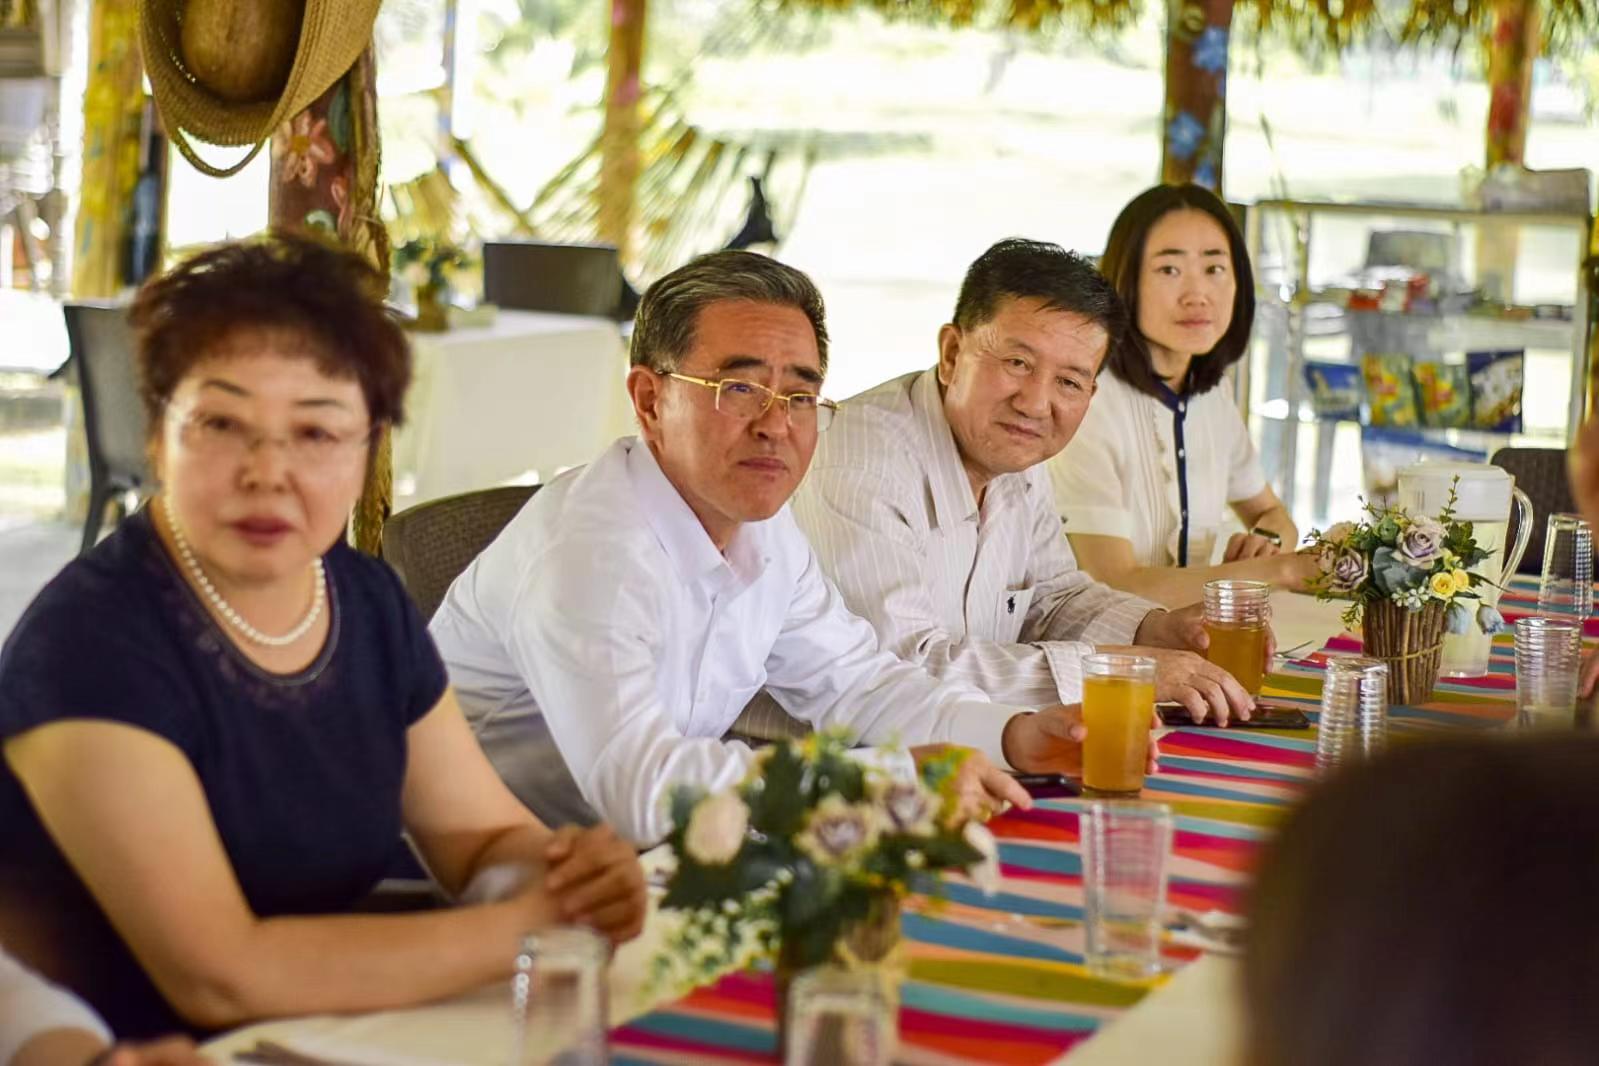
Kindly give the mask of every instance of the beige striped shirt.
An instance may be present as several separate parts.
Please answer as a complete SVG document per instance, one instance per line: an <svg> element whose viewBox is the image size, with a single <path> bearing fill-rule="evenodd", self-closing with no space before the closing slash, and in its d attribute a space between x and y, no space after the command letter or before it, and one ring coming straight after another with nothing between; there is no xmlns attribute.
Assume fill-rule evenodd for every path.
<svg viewBox="0 0 1599 1066"><path fill-rule="evenodd" d="M998 702L1032 706L1080 700L1081 658L1096 643L1128 644L1154 603L1105 586L1078 569L1056 513L1050 483L1042 465L991 480L979 511L946 417L934 369L894 379L846 401L820 443L808 475L793 500L794 515L851 610L870 621L885 648L942 678L970 683Z"/></svg>

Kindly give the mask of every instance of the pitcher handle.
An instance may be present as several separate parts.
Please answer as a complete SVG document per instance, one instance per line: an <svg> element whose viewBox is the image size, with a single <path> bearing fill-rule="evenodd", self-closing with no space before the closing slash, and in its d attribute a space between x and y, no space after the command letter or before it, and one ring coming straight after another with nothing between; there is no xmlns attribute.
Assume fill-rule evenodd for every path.
<svg viewBox="0 0 1599 1066"><path fill-rule="evenodd" d="M1512 487L1513 504L1517 512L1516 534L1515 541L1507 555L1505 564L1499 580L1501 587L1516 572L1528 546L1532 532L1534 511L1529 496L1519 488Z"/></svg>

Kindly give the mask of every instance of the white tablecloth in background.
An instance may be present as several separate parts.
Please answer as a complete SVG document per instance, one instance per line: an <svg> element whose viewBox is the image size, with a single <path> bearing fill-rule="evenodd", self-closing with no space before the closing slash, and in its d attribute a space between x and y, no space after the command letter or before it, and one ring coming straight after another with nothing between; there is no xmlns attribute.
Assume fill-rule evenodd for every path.
<svg viewBox="0 0 1599 1066"><path fill-rule="evenodd" d="M617 324L602 318L501 310L492 326L412 335L416 369L407 403L408 421L394 439L396 509L455 493L496 486L536 469L540 480L549 480L561 468L587 463L615 438L635 431L625 390L627 355Z"/></svg>

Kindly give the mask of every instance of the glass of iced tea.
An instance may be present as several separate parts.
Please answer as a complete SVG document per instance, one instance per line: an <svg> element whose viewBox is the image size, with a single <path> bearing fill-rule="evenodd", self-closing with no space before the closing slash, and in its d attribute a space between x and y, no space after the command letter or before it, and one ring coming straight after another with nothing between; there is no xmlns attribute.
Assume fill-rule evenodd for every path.
<svg viewBox="0 0 1599 1066"><path fill-rule="evenodd" d="M1083 752L1083 783L1086 789L1099 794L1118 795L1137 794L1143 786L1154 708L1155 661L1151 658L1125 654L1098 653L1084 656L1083 717L1086 733Z"/></svg>
<svg viewBox="0 0 1599 1066"><path fill-rule="evenodd" d="M1265 673L1265 656L1270 616L1269 583L1252 580L1213 580L1204 584L1203 597L1205 627L1209 638L1208 660L1231 674L1250 695L1259 695Z"/></svg>

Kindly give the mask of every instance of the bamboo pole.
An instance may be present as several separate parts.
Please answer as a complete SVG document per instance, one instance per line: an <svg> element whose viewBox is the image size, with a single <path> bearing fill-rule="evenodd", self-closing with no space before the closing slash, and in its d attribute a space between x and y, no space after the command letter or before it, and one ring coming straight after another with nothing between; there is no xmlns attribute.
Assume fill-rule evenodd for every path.
<svg viewBox="0 0 1599 1066"><path fill-rule="evenodd" d="M1491 175L1497 166L1523 167L1530 112L1532 68L1541 48L1541 0L1494 0L1492 32L1485 44L1488 55L1487 82L1491 98L1485 129L1485 173ZM1477 273L1489 298L1513 302L1516 263L1519 253L1519 229L1515 226L1486 222L1477 229Z"/></svg>

